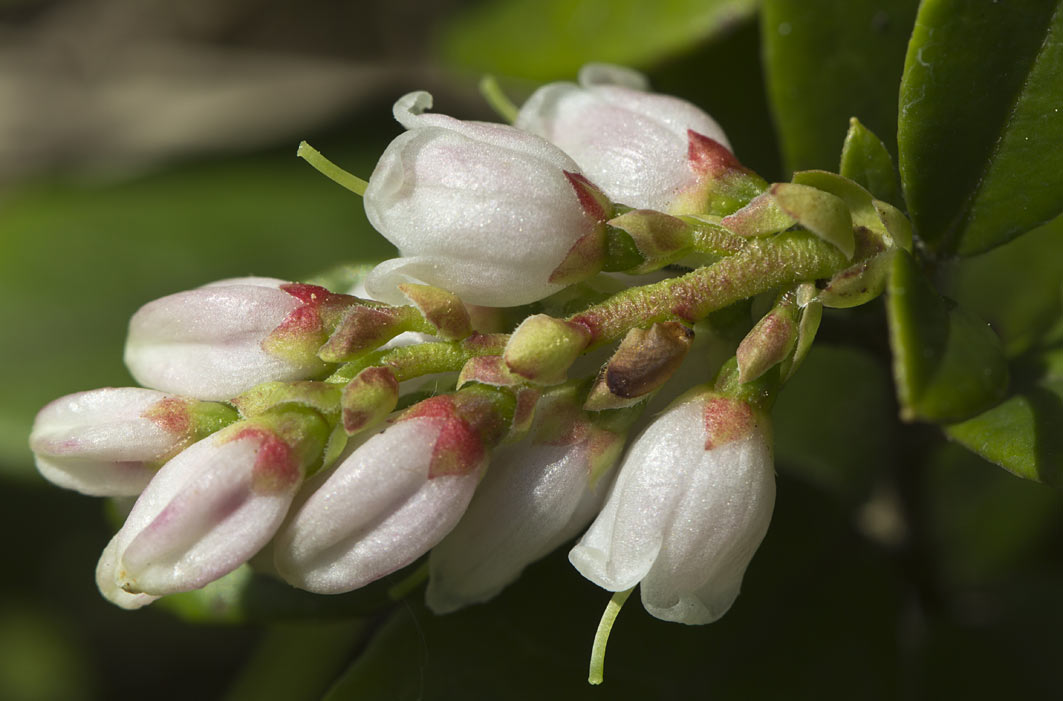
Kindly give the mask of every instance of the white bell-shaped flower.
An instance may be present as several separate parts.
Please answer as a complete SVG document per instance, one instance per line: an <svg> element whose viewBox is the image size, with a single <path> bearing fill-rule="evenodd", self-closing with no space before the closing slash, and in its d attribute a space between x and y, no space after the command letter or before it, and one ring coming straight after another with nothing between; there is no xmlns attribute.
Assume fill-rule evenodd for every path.
<svg viewBox="0 0 1063 701"><path fill-rule="evenodd" d="M337 297L321 288L266 278L236 278L160 298L141 307L131 318L124 359L134 378L144 386L202 399L226 400L264 381L289 381L307 379L321 373L326 366L314 353L328 336L320 309Z"/></svg>
<svg viewBox="0 0 1063 701"><path fill-rule="evenodd" d="M442 396L427 400L441 410L433 415L402 419L357 447L303 502L284 525L273 543L276 570L292 585L316 593L332 594L354 590L408 565L432 548L452 529L464 512L478 483L487 454L479 434L446 407L448 397Z"/></svg>
<svg viewBox="0 0 1063 701"><path fill-rule="evenodd" d="M235 418L235 411L223 405L196 401L143 388L104 388L65 396L46 405L37 416L29 439L39 472L54 484L86 494L98 496L133 496L139 494L163 463L187 445Z"/></svg>
<svg viewBox="0 0 1063 701"><path fill-rule="evenodd" d="M102 593L120 606L141 605L144 599L130 598L125 594L162 595L196 589L232 571L260 550L272 537L283 520L308 466L319 459L330 431L321 417L307 410L290 410L239 422L189 447L164 465L136 501L125 522L105 550L98 568L98 585Z"/></svg>
<svg viewBox="0 0 1063 701"><path fill-rule="evenodd" d="M731 149L722 129L710 116L693 104L675 97L647 92L648 85L644 76L629 69L603 64L587 64L580 72L578 85L566 82L548 84L535 92L521 108L515 126L548 139L573 158L587 177L598 185L612 201L636 208L672 211L674 202L686 191L698 185L702 175L696 155L701 147L700 138L707 137Z"/></svg>
<svg viewBox="0 0 1063 701"><path fill-rule="evenodd" d="M408 130L390 144L378 162L364 194L365 211L371 224L399 249L401 257L380 263L370 274L365 285L371 296L395 305L407 302L396 286L403 282L423 282L452 291L470 305L511 306L533 302L563 288L555 274L581 238L595 233L608 214L599 192L581 177L576 163L546 140L507 125L462 121L440 114L421 114L432 105L429 93L415 92L401 98L394 106L395 118ZM592 250L587 270L595 263Z"/></svg>
<svg viewBox="0 0 1063 701"><path fill-rule="evenodd" d="M736 599L746 568L767 531L774 505L775 485L768 417L741 401L704 393L667 410L636 439L622 465L602 512L570 554L570 560L583 576L609 591L625 591L639 584L644 608L657 618L691 624L710 623L724 614Z"/></svg>
<svg viewBox="0 0 1063 701"><path fill-rule="evenodd" d="M425 600L435 613L448 613L470 604L488 601L520 576L524 569L582 531L599 510L609 486L612 466L622 449L625 434L609 431L595 424L584 412L564 406L563 400L546 401L538 409L532 439L498 450L464 517L447 537L433 549L430 558L430 577Z"/></svg>

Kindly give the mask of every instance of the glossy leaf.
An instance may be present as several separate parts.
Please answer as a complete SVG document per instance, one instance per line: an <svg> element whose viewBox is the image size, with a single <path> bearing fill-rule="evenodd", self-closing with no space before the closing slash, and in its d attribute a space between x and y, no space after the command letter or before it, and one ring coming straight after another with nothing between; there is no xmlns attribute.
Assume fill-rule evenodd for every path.
<svg viewBox="0 0 1063 701"><path fill-rule="evenodd" d="M865 187L876 198L898 206L901 201L898 174L888 150L883 141L853 116L843 144L838 173Z"/></svg>
<svg viewBox="0 0 1063 701"><path fill-rule="evenodd" d="M988 250L1042 224L1063 211L1063 173L1058 156L1063 129L1063 2L1044 0L1015 0L979 3L976 8L966 0L924 0L908 50L899 106L899 163L906 197L917 233L931 248L945 254L969 255Z"/></svg>
<svg viewBox="0 0 1063 701"><path fill-rule="evenodd" d="M959 259L947 266L946 273L948 295L990 322L1003 340L1009 355L1016 355L1036 346L1045 332L1063 316L1063 217L1052 222L986 254L967 259Z"/></svg>
<svg viewBox="0 0 1063 701"><path fill-rule="evenodd" d="M834 170L850 118L855 115L878 134L889 139L888 145L892 151L897 109L896 86L901 77L905 51L918 0L765 0L762 12L762 33L769 94L787 168L791 170L819 169Z"/></svg>
<svg viewBox="0 0 1063 701"><path fill-rule="evenodd" d="M1007 389L1008 371L1002 345L992 328L962 308L941 297L928 281L910 254L900 249L895 255L889 279L887 304L895 381L903 419L942 422L965 419L999 402Z"/></svg>
<svg viewBox="0 0 1063 701"><path fill-rule="evenodd" d="M1010 397L999 405L969 420L947 427L946 432L948 436L984 458L1025 479L1046 483L1058 487L1063 486L1063 373L1048 377Z"/></svg>
<svg viewBox="0 0 1063 701"><path fill-rule="evenodd" d="M694 46L700 42L725 33L737 22L753 13L760 0L665 0L653 3L630 0L490 0L472 6L454 16L441 36L441 50L445 60L467 70L489 72L535 80L573 80L580 66L589 61L606 61L638 67L645 67Z"/></svg>

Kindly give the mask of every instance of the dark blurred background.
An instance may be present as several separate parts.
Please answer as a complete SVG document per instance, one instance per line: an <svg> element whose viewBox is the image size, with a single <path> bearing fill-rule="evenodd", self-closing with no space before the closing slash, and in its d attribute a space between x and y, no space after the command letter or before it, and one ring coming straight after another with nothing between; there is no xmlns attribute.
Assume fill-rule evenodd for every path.
<svg viewBox="0 0 1063 701"><path fill-rule="evenodd" d="M621 62L647 71L656 87L699 103L722 124L742 161L773 181L800 167L834 167L849 115L856 113L894 148L896 86L916 2L854 2L856 37L829 31L841 5L810 1L811 23L823 32L819 94L802 93L776 71L766 87L762 55L793 48L777 38L807 36L755 14L756 0L641 2L634 0L312 0L0 0L0 527L7 533L0 600L0 699L224 698L381 698L692 698L931 698L944 692L974 698L1052 698L1061 691L1057 679L1063 584L1061 510L1055 491L1025 483L941 440L935 430L898 424L879 306L828 316L819 347L780 400L776 416L780 485L776 518L734 610L719 624L693 629L653 620L632 601L613 633L605 687L593 690L583 682L590 642L606 597L568 567L561 552L533 569L495 603L436 620L415 601L356 620L320 613L282 622L197 610L180 615L157 605L129 614L99 598L93 580L96 558L112 532L104 502L52 488L37 475L25 441L36 410L56 396L96 387L132 384L121 362L126 320L145 301L215 279L249 274L304 279L337 264L383 258L389 245L368 227L359 201L294 157L303 138L363 178L399 127L391 120L390 103L410 88L430 89L438 111L468 118L493 119L475 89L481 73L494 73L518 102L545 80L571 79L587 59ZM1058 294L1048 303L1043 290L1059 284L1060 262L1036 256L1037 246L1061 238L1058 221L956 274L952 294L963 297L1017 344L1031 322L1058 313ZM870 71L882 86L869 101L844 81ZM810 128L795 136L771 117L803 109ZM864 45L866 32L876 57L870 67L853 58ZM1018 268L1027 272L1023 285L1007 282Z"/></svg>

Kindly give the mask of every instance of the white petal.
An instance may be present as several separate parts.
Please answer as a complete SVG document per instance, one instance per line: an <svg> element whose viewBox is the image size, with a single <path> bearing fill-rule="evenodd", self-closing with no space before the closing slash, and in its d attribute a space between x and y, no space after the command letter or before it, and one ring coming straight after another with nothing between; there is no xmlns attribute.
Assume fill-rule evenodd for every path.
<svg viewBox="0 0 1063 701"><path fill-rule="evenodd" d="M146 386L202 399L228 399L264 381L305 379L321 368L317 365L308 366L269 353L261 347L263 341L300 303L298 299L280 290L258 285L235 285L202 288L175 294L145 305L131 319L125 354L126 363L136 380Z"/></svg>
<svg viewBox="0 0 1063 701"><path fill-rule="evenodd" d="M431 552L430 578L426 599L430 608L437 613L450 612L469 604L488 600L517 578L526 566L551 551L568 526L587 489L589 473L585 446L553 446L521 443L496 455L466 513L455 529Z"/></svg>
<svg viewBox="0 0 1063 701"><path fill-rule="evenodd" d="M62 397L48 404L37 415L30 437L30 446L34 453L38 469L44 477L57 485L91 495L126 496L138 494L157 471L156 461L163 459L189 438L191 428L154 420L144 415L162 402L170 401L182 403L183 399L157 391L139 388L103 388Z"/></svg>
<svg viewBox="0 0 1063 701"><path fill-rule="evenodd" d="M149 604L160 597L146 594L132 594L120 588L115 577L117 562L116 552L117 538L115 535L105 548L98 562L96 570L96 580L98 589L104 597L119 607L130 610L137 609Z"/></svg>
<svg viewBox="0 0 1063 701"><path fill-rule="evenodd" d="M709 623L723 615L737 597L744 572L767 531L774 505L775 485L770 446L762 431L756 431L753 435L707 451L674 515L669 531L657 560L641 585L641 595L647 611L659 618L691 624Z"/></svg>
<svg viewBox="0 0 1063 701"><path fill-rule="evenodd" d="M412 419L395 424L365 442L340 464L291 517L276 538L274 559L278 570L290 584L318 593L338 593L359 588L414 561L441 540L463 514L478 480L478 474L427 478L433 449L441 424L432 419Z"/></svg>
<svg viewBox="0 0 1063 701"><path fill-rule="evenodd" d="M253 487L252 480L257 456L263 442L255 437L236 438L217 436L198 442L164 465L137 501L115 539L119 560L115 576L120 586L129 591L165 594L199 588L233 570L261 549L280 525L298 485L266 494Z"/></svg>

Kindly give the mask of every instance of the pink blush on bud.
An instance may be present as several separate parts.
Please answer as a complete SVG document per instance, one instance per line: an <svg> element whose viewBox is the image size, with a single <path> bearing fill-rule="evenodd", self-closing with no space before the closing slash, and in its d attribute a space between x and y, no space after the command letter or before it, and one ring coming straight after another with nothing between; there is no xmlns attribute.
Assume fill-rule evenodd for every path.
<svg viewBox="0 0 1063 701"><path fill-rule="evenodd" d="M458 419L452 419L443 423L433 448L428 475L428 479L444 476L459 476L472 473L483 464L485 456L483 441L465 421Z"/></svg>
<svg viewBox="0 0 1063 701"><path fill-rule="evenodd" d="M707 401L703 411L704 423L707 437L705 443L705 450L711 450L748 436L757 424L752 409L748 403L724 398L715 398Z"/></svg>
<svg viewBox="0 0 1063 701"><path fill-rule="evenodd" d="M322 287L314 285L299 283L292 283L281 285L280 289L298 299L305 304L314 306L318 306L324 303L335 295Z"/></svg>
<svg viewBox="0 0 1063 701"><path fill-rule="evenodd" d="M248 427L235 434L228 440L252 440L259 443L255 456L255 461L252 469L251 484L252 490L257 494L279 494L288 490L300 479L300 473L290 446L271 431L257 427Z"/></svg>
<svg viewBox="0 0 1063 701"><path fill-rule="evenodd" d="M169 397L161 400L152 406L142 414L143 418L147 419L166 432L176 436L184 436L190 433L192 429L192 423L188 402L178 398Z"/></svg>
<svg viewBox="0 0 1063 701"><path fill-rule="evenodd" d="M692 169L697 173L713 177L717 177L730 170L741 169L741 165L732 153L726 147L716 140L692 130L688 130L688 158Z"/></svg>
<svg viewBox="0 0 1063 701"><path fill-rule="evenodd" d="M595 220L601 222L609 218L603 203L605 196L583 175L575 172L563 171L576 193L580 204L586 214Z"/></svg>

